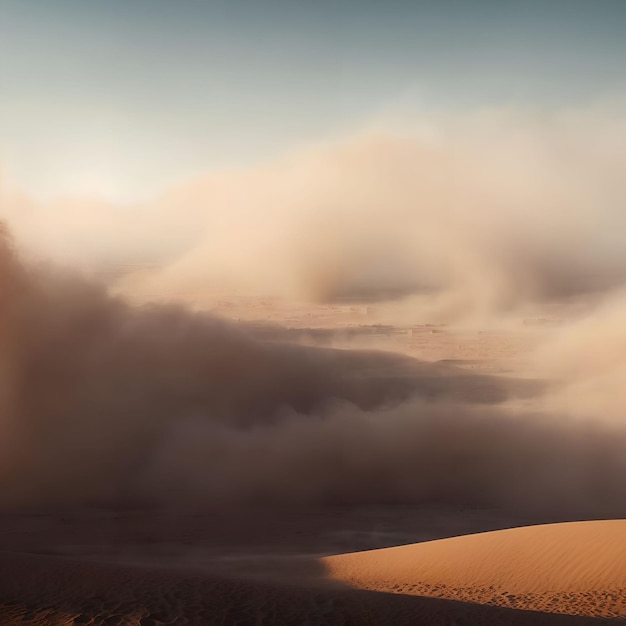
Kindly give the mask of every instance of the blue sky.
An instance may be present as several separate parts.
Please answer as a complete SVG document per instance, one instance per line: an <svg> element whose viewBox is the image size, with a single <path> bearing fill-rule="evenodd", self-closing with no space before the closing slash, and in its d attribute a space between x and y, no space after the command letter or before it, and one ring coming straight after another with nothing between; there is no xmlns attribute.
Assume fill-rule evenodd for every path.
<svg viewBox="0 0 626 626"><path fill-rule="evenodd" d="M552 0L517 2L481 0L295 1L263 0L0 0L0 163L6 176L41 197L66 192L104 194L120 201L150 195L175 182L213 168L244 166L274 157L309 142L355 131L377 116L414 111L462 110L506 106L537 108L575 107L606 98L621 97L626 91L626 3L621 0Z"/></svg>

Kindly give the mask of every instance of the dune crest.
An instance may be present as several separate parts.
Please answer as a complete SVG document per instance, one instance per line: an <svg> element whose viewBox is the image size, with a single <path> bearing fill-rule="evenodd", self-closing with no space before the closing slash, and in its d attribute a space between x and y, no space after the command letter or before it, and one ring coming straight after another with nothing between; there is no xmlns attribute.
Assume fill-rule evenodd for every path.
<svg viewBox="0 0 626 626"><path fill-rule="evenodd" d="M561 523L502 530L390 548L328 557L322 559L329 577L357 588L402 594L436 597L536 611L614 618L626 616L626 520Z"/></svg>

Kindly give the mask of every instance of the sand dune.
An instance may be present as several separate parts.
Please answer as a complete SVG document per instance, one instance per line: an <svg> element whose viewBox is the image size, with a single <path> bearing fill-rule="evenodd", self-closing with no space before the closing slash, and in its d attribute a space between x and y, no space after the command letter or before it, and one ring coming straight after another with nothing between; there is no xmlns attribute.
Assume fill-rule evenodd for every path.
<svg viewBox="0 0 626 626"><path fill-rule="evenodd" d="M436 626L456 624L568 626L621 623L626 614L626 520L550 524L475 534L391 548L319 558L271 557L265 564L246 558L239 569L220 568L218 560L209 568L108 563L55 556L0 552L0 625L20 624L69 626L74 624L134 626L197 625L368 625L380 624Z"/></svg>
<svg viewBox="0 0 626 626"><path fill-rule="evenodd" d="M181 571L172 569L90 563L45 556L5 553L0 556L0 621L2 625L72 626L76 624L118 626L163 626L168 625L193 626L297 625L378 626L383 624L433 626L456 624L502 626L506 625L575 626L604 624L609 621L569 615L557 615L439 599L352 589L340 584L330 587L322 582L323 570L318 562L319 585L311 575L316 562L310 561L304 569L309 576L295 576L290 583L242 577L237 578Z"/></svg>
<svg viewBox="0 0 626 626"><path fill-rule="evenodd" d="M612 520L543 525L484 533L397 547L329 557L322 560L331 577L357 588L394 593L445 598L469 602L548 612L607 617L626 617L626 520Z"/></svg>

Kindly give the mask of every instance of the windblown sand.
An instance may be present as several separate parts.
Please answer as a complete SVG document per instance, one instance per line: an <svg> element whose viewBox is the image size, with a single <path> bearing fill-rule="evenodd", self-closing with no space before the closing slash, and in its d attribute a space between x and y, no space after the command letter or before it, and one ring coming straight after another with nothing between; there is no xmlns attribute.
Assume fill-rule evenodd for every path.
<svg viewBox="0 0 626 626"><path fill-rule="evenodd" d="M538 611L604 617L626 617L626 519L545 525L483 533L392 548L335 556L322 559L331 577L357 588L383 592L434 597Z"/></svg>

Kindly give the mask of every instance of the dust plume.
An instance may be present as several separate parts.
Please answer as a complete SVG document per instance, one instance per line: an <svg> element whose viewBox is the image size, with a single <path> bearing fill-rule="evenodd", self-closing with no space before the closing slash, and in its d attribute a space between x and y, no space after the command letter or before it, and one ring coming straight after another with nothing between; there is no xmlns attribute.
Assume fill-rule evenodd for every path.
<svg viewBox="0 0 626 626"><path fill-rule="evenodd" d="M149 206L112 207L95 200L63 199L41 206L18 194L5 192L2 213L8 218L25 252L98 273L123 265L127 269L114 281L119 292L147 300L158 298L189 300L195 295L220 289L309 300L399 301L398 314L421 306L445 321L492 318L578 299L588 302L625 283L626 255L620 236L626 226L623 207L626 124L623 103L614 101L578 110L544 111L487 110L463 114L418 116L400 123L379 123L349 137L308 147L278 160L245 170L217 171L165 192Z"/></svg>
<svg viewBox="0 0 626 626"><path fill-rule="evenodd" d="M523 381L465 374L443 364L429 364L393 354L307 348L278 342L260 343L231 323L173 306L132 307L96 285L67 272L20 264L6 237L2 245L3 395L2 440L10 445L2 467L3 504L109 503L210 506L243 505L319 506L329 504L426 503L535 509L555 514L621 515L626 494L623 421L570 420L566 413L521 409L519 403L533 403L539 390Z"/></svg>
<svg viewBox="0 0 626 626"><path fill-rule="evenodd" d="M309 148L282 160L249 170L214 173L163 194L152 205L114 208L96 200L63 199L44 205L4 185L1 215L7 218L20 246L19 259L6 233L0 247L0 317L3 504L48 502L191 503L199 506L364 504L436 502L472 506L528 507L558 513L623 516L626 491L624 398L626 300L620 295L626 276L623 203L626 125L621 105L604 105L586 110L533 114L499 110L413 121L398 130L389 127ZM541 382L476 374L442 363L428 363L397 354L307 347L291 344L286 333L264 342L241 325L184 308L181 303L227 288L240 293L319 301L377 301L394 320L428 316L438 322L499 324L530 314L566 314L529 360ZM122 268L106 287L96 280L117 266Z"/></svg>

